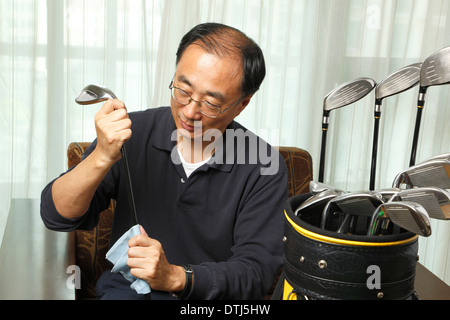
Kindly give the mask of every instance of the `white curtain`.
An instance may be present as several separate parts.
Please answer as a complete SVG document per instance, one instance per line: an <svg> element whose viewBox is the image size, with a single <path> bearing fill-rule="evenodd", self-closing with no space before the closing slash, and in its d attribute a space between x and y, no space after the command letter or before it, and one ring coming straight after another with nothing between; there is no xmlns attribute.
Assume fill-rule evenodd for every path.
<svg viewBox="0 0 450 320"><path fill-rule="evenodd" d="M241 29L260 44L265 54L268 74L261 89L237 120L275 145L294 146L306 149L314 157L314 178L318 178L323 97L339 84L361 77L369 77L379 81L403 66L422 61L434 52L450 44L450 1L442 0L134 0L0 0L0 161L0 239L2 238L12 198L38 198L43 187L67 168L66 148L71 141L92 141L95 137L93 118L99 106L79 106L73 101L85 84L96 83L108 86L134 111L169 104L169 83L175 69L175 53L179 40L187 31L198 23L210 21L225 23ZM349 106L331 112L324 182L348 190L368 189L372 143L374 93ZM380 130L376 188L390 187L397 172L408 167L416 112L417 88L384 100ZM438 154L450 151L450 102L448 85L428 89L418 148L417 162ZM420 240L420 261L450 284L450 222L432 221L433 236Z"/></svg>

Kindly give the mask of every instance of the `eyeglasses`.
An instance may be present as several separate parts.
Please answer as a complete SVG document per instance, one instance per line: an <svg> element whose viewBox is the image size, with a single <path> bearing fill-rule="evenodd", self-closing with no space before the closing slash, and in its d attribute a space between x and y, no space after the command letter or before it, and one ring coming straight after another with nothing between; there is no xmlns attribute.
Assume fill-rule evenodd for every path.
<svg viewBox="0 0 450 320"><path fill-rule="evenodd" d="M185 91L179 88L174 86L172 81L170 84L169 88L171 91L171 95L174 100L179 103L183 105L189 105L193 101L198 103L200 113L208 117L213 118L217 118L221 114L225 113L228 110L242 101L246 97L244 96L237 101L222 111L221 108L224 106L218 106L211 103L207 101L198 101L194 99Z"/></svg>

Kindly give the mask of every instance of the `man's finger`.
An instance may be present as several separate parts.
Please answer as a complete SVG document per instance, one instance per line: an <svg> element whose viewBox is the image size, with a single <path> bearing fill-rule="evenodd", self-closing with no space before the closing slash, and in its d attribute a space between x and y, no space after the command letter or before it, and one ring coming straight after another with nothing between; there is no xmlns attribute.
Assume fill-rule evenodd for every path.
<svg viewBox="0 0 450 320"><path fill-rule="evenodd" d="M101 108L98 113L100 115L106 115L111 113L116 110L123 109L127 110L125 104L121 101L117 99L110 99L106 101Z"/></svg>

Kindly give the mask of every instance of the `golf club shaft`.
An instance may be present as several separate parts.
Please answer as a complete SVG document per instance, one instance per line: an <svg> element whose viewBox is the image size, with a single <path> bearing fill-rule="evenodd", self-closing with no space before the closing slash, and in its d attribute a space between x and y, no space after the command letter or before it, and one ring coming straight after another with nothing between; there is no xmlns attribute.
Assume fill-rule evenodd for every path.
<svg viewBox="0 0 450 320"><path fill-rule="evenodd" d="M425 101L425 96L427 88L421 86L419 92L419 94L416 119L414 133L411 152L410 163L410 167L415 165L416 155L417 151L417 147L420 129L422 113L424 107Z"/></svg>
<svg viewBox="0 0 450 320"><path fill-rule="evenodd" d="M124 172L125 172L125 177L126 181L125 181L128 197L129 204L131 212L131 217L133 226L137 224L137 213L135 205L134 196L131 180L130 173L127 156L125 146L124 144L121 149L122 158L123 164L122 164Z"/></svg>
<svg viewBox="0 0 450 320"><path fill-rule="evenodd" d="M325 113L323 118L322 127L322 131L321 152L320 156L319 173L319 177L318 181L322 183L324 182L324 172L325 160L326 148L327 136L329 121L329 113Z"/></svg>
<svg viewBox="0 0 450 320"><path fill-rule="evenodd" d="M375 178L376 172L377 154L378 144L379 128L379 124L381 116L381 101L377 101L375 106L374 123L374 127L373 144L372 153L371 166L370 181L369 190L374 190L375 188Z"/></svg>

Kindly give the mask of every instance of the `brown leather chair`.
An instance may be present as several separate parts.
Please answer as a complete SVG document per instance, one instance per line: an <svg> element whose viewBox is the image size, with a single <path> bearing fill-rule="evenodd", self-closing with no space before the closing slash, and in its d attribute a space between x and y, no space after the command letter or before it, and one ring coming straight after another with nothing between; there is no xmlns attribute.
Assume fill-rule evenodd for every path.
<svg viewBox="0 0 450 320"><path fill-rule="evenodd" d="M113 219L113 212L114 204L113 201L108 209L101 213L98 225L93 230L87 231L75 231L75 246L76 264L80 267L81 273L81 289L76 289L76 299L94 299L96 295L96 282L100 276L107 267L105 257L109 245L110 231ZM312 158L308 152L299 148L293 147L278 147L279 151L286 163L289 172L288 187L289 197L303 193L309 192L309 183L312 179L313 175L313 169ZM69 168L80 163L82 155L90 143L83 142L71 143L68 148L68 164Z"/></svg>

